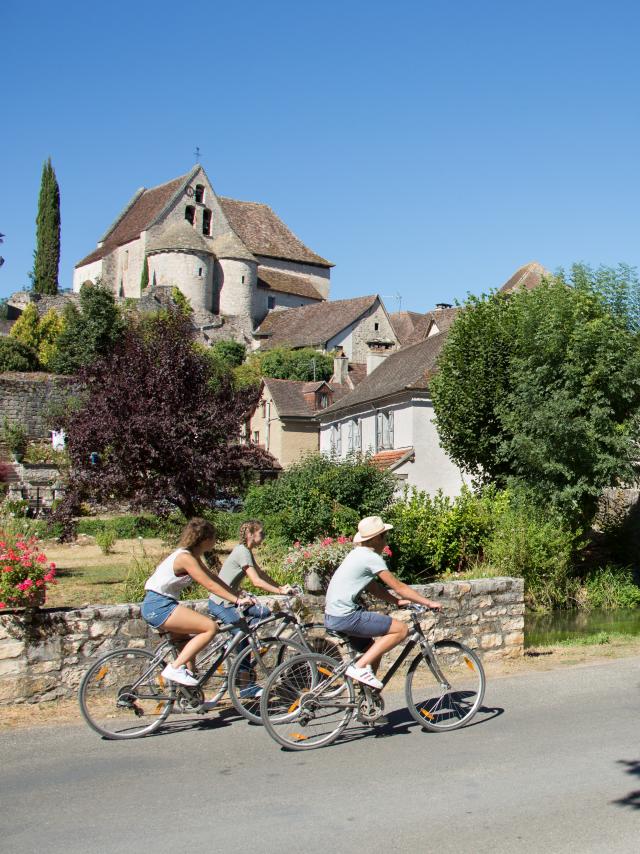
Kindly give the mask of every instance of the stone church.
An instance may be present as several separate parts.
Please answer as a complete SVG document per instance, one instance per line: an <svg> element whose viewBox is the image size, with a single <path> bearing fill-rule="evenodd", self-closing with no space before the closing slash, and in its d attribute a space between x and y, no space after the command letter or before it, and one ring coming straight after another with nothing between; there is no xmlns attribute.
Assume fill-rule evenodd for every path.
<svg viewBox="0 0 640 854"><path fill-rule="evenodd" d="M202 166L198 164L187 174L150 189L140 188L98 242L96 249L75 265L73 289L77 293L84 282L100 280L122 299L143 297L141 285L145 256L148 263L150 290L177 286L188 299L197 314L226 317L248 337L271 310L323 303L329 297L331 263L303 244L268 205L222 197L216 194Z"/></svg>

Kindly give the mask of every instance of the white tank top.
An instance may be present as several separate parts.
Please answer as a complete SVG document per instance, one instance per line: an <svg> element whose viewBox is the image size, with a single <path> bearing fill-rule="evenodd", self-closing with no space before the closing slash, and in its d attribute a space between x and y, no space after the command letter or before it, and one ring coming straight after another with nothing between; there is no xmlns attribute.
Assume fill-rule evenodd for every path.
<svg viewBox="0 0 640 854"><path fill-rule="evenodd" d="M157 566L154 572L149 578L145 584L145 590L155 592L173 599L179 601L181 590L193 582L190 575L177 576L174 572L173 565L176 558L181 553L190 551L185 548L179 548L172 553Z"/></svg>

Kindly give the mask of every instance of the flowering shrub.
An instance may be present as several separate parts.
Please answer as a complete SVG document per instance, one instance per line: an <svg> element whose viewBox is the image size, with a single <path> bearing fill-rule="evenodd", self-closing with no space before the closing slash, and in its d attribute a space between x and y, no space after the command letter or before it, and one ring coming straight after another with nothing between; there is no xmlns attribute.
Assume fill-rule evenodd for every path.
<svg viewBox="0 0 640 854"><path fill-rule="evenodd" d="M300 583L310 573L315 571L318 575L325 588L330 578L344 558L353 548L353 541L345 536L340 536L336 538L328 537L304 545L297 541L288 551L284 559L283 566L287 573L287 577Z"/></svg>
<svg viewBox="0 0 640 854"><path fill-rule="evenodd" d="M12 538L0 533L0 610L11 607L21 607L32 608L44 604L47 584L55 584L55 564L47 561L45 554L39 550L36 536L26 539L19 537Z"/></svg>

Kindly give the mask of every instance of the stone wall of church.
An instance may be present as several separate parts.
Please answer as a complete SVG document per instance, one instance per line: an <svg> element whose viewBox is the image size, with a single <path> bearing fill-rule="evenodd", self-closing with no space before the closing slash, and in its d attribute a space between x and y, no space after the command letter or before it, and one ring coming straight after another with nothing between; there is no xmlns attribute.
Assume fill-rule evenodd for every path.
<svg viewBox="0 0 640 854"><path fill-rule="evenodd" d="M221 314L246 318L250 322L255 323L257 296L257 263L250 261L231 259L219 259L216 265L216 285L219 296L219 310Z"/></svg>
<svg viewBox="0 0 640 854"><path fill-rule="evenodd" d="M5 372L0 375L0 413L14 422L19 423L24 427L30 439L49 437L47 419L47 414L51 407L63 406L67 396L74 391L73 381L68 377L45 373Z"/></svg>
<svg viewBox="0 0 640 854"><path fill-rule="evenodd" d="M177 286L188 299L194 308L203 308L211 311L213 306L213 256L204 253L186 252L164 252L149 255L149 274L151 283L155 273L157 286Z"/></svg>
<svg viewBox="0 0 640 854"><path fill-rule="evenodd" d="M95 284L98 279L103 280L103 258L81 267L74 269L72 287L74 292L79 293L81 287L85 281L90 280Z"/></svg>

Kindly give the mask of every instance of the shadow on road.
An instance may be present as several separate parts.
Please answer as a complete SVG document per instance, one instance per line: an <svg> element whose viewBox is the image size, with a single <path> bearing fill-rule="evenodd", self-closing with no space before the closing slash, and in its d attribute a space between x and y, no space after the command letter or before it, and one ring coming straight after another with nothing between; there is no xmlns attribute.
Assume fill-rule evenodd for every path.
<svg viewBox="0 0 640 854"><path fill-rule="evenodd" d="M611 803L616 805L630 807L634 809L640 809L640 789L636 789L628 793L625 797L616 800ZM626 773L636 777L640 777L640 760L618 760L618 764L626 766Z"/></svg>

